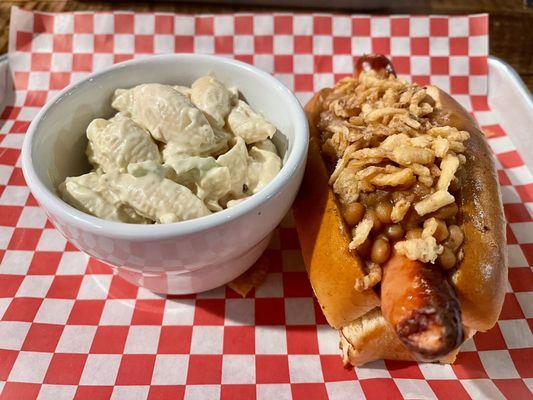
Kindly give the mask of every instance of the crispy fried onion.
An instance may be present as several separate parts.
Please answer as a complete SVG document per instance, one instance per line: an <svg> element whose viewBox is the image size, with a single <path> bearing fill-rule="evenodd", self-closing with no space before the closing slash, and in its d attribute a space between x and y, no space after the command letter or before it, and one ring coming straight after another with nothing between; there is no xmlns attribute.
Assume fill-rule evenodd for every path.
<svg viewBox="0 0 533 400"><path fill-rule="evenodd" d="M434 235L438 228L438 222L436 218L432 217L424 221L422 235L421 233L422 238L429 237Z"/></svg>
<svg viewBox="0 0 533 400"><path fill-rule="evenodd" d="M450 185L457 186L457 170L466 162L465 143L470 137L469 133L450 126L442 126L440 121L433 118L435 103L425 88L391 77L386 78L368 70L356 77L347 78L339 82L325 98L325 111L321 114L319 126L323 133L323 149L327 149L327 154L335 154L338 161L330 179L330 185L343 203L357 202L361 194L382 190L406 192L416 184L418 188L416 196L397 196L394 200L391 218L393 223L401 223L412 207L420 217L431 213L454 202L455 198L450 192ZM432 260L437 257L439 248L424 237L418 242L398 242L397 247L406 254ZM353 239L350 244L350 249L355 249L367 239L372 228L372 221L365 218L352 230ZM427 229L432 229L433 225L429 224Z"/></svg>
<svg viewBox="0 0 533 400"><path fill-rule="evenodd" d="M421 216L428 214L437 210L447 205L455 202L455 197L448 192L444 190L439 190L428 196L419 202L414 205L416 212Z"/></svg>
<svg viewBox="0 0 533 400"><path fill-rule="evenodd" d="M410 201L404 198L400 198L394 205L391 214L391 219L393 223L397 223L403 220L411 205Z"/></svg>
<svg viewBox="0 0 533 400"><path fill-rule="evenodd" d="M454 128L450 130L436 130L433 135L424 135L411 137L404 133L396 134L387 137L376 147L369 147L361 148L357 142L347 146L330 178L330 183L333 187L335 192L346 202L356 201L360 192L372 192L379 188L404 187L409 187L418 181L426 187L447 191L460 164L464 162L464 155L456 154L453 149L464 150L459 148L463 143L451 141L441 136L447 132L462 139L468 137L468 132L465 136Z"/></svg>
<svg viewBox="0 0 533 400"><path fill-rule="evenodd" d="M366 261L366 267L367 273L363 276L356 279L354 285L355 291L362 292L366 290L370 289L380 282L382 277L382 270L379 264L370 261Z"/></svg>
<svg viewBox="0 0 533 400"><path fill-rule="evenodd" d="M405 240L397 242L394 247L397 253L405 256L411 260L419 260L426 263L434 263L438 256L442 253L444 249L442 245L438 244L433 236L427 236L425 237Z"/></svg>
<svg viewBox="0 0 533 400"><path fill-rule="evenodd" d="M365 215L365 217L353 228L352 233L353 238L349 245L349 250L354 250L362 244L368 237L373 226L373 219Z"/></svg>

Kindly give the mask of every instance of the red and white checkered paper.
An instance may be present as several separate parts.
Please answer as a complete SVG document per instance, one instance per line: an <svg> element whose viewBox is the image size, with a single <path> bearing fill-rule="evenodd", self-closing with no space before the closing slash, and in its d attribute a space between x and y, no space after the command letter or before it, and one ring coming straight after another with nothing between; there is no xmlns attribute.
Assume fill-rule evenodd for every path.
<svg viewBox="0 0 533 400"><path fill-rule="evenodd" d="M228 399L397 399L532 398L533 378L533 275L529 266L533 263L533 179L512 141L498 124L487 103L488 15L458 16L353 16L322 14L257 14L201 15L137 14L128 12L48 14L27 12L14 8L10 36L10 71L14 81L14 94L5 96L9 105L2 110L0 128L0 399ZM390 55L399 74L421 83L431 82L450 92L475 115L482 126L498 134L489 141L496 155L508 223L509 284L500 321L491 331L479 334L464 345L454 366L411 362L377 361L356 369L344 369L339 357L337 332L329 328L314 299L306 276L292 219L288 216L277 230L266 254L272 265L265 283L244 300L226 287L193 296L162 297L131 285L112 273L110 268L78 251L53 228L25 185L19 162L21 144L30 121L51 96L68 84L116 62L157 53L177 52L215 53L249 62L275 75L305 102L316 90L352 73L354 56L373 51Z"/></svg>

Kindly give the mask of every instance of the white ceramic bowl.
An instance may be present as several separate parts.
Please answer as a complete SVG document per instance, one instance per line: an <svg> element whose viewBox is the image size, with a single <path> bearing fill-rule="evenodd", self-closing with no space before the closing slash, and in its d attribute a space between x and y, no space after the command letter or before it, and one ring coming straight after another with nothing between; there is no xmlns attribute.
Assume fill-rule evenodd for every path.
<svg viewBox="0 0 533 400"><path fill-rule="evenodd" d="M266 248L272 232L289 209L300 185L305 165L308 142L308 127L305 115L298 101L286 87L270 75L247 64L221 57L189 54L173 54L128 61L91 75L82 81L65 89L42 109L32 122L26 135L22 153L22 166L26 181L33 194L55 226L69 240L86 253L113 266L129 281L160 293L184 294L205 291L227 283L250 267ZM189 85L197 78L212 71L226 84L236 86L253 109L261 111L278 129L274 141L284 160L283 169L263 190L232 208L201 218L172 224L150 225L137 225L103 220L79 211L61 200L57 193L56 186L68 176L79 175L90 170L84 152L87 142L85 130L90 121L97 117L110 117L113 112L110 106L110 99L114 90L149 82Z"/></svg>

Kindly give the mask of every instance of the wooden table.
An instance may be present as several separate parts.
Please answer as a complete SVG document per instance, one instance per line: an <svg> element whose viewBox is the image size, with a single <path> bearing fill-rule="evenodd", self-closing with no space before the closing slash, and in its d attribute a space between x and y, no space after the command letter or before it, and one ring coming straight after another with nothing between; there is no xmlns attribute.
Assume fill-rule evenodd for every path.
<svg viewBox="0 0 533 400"><path fill-rule="evenodd" d="M462 14L486 12L490 13L490 54L502 58L515 68L531 91L533 91L533 7L528 7L520 0L474 0L466 2L462 0L438 0L382 1L377 3L385 5L375 10L364 6L370 2L362 1L332 0L328 2L309 0L307 2L289 1L292 3L305 5L306 7L290 8L291 11L334 11L352 13L394 14L398 13L421 14ZM122 1L106 2L102 1L58 0L24 1L18 0L0 0L0 25L5 27L0 36L0 53L5 53L7 49L10 7L14 5L27 9L46 11L55 11L129 9L137 11L161 11L187 13L211 13L249 11L288 11L287 6L274 5L270 7L237 5L235 1L225 0L233 4L222 5L208 4L201 2L190 3L165 1ZM251 0L247 2L266 4L281 4L283 0ZM329 8L321 8L326 3ZM341 6L332 8L332 4ZM357 2L362 5L357 8Z"/></svg>

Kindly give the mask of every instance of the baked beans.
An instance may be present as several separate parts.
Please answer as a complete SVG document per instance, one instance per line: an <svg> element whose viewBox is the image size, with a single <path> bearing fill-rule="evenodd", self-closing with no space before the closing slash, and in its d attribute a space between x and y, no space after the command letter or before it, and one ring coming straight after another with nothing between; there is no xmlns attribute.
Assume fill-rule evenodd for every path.
<svg viewBox="0 0 533 400"><path fill-rule="evenodd" d="M349 226L355 226L360 222L364 215L365 211L365 207L359 202L344 204L342 207L342 211L344 219Z"/></svg>
<svg viewBox="0 0 533 400"><path fill-rule="evenodd" d="M388 224L392 222L391 219L391 214L393 206L388 202L382 202L378 203L375 209L376 214L378 219L384 224Z"/></svg>
<svg viewBox="0 0 533 400"><path fill-rule="evenodd" d="M367 239L354 250L358 256L370 262L381 265L387 262L391 256L394 243L402 240L421 239L425 228L429 228L430 233L438 243L443 244L443 252L437 257L436 264L445 270L453 269L461 260L461 246L464 240L464 234L461 228L453 223L458 212L458 205L453 203L423 217L419 216L412 207L400 223L392 224L391 215L393 207L390 194L384 194L379 191L372 193L366 194L360 198L358 202L342 204L341 211L344 219L351 229L364 219L372 219L373 226ZM429 224L437 224L433 226Z"/></svg>
<svg viewBox="0 0 533 400"><path fill-rule="evenodd" d="M439 219L436 219L437 224L435 232L433 234L437 242L441 243L443 241L449 236L448 228L446 226L445 222ZM429 219L425 221L424 222L424 227L426 227L429 220Z"/></svg>
<svg viewBox="0 0 533 400"><path fill-rule="evenodd" d="M458 207L456 203L452 203L448 205L441 208L433 213L428 215L428 217L434 217L440 219L445 220L452 217L455 217L458 211Z"/></svg>
<svg viewBox="0 0 533 400"><path fill-rule="evenodd" d="M447 270L454 267L457 261L456 255L454 253L449 247L444 246L444 248L443 252L439 255L437 259L439 264L443 269Z"/></svg>
<svg viewBox="0 0 533 400"><path fill-rule="evenodd" d="M387 239L381 238L376 239L373 244L371 250L370 257L371 261L378 264L382 264L386 262L389 258L391 252L390 245Z"/></svg>
<svg viewBox="0 0 533 400"><path fill-rule="evenodd" d="M445 245L451 249L455 252L457 251L462 244L464 240L464 234L459 226L455 225L451 225L448 229L449 229L449 236L445 243Z"/></svg>
<svg viewBox="0 0 533 400"><path fill-rule="evenodd" d="M390 239L393 241L397 241L403 238L405 232L403 228L400 224L395 224L391 225L387 225L385 228L385 233L388 237Z"/></svg>
<svg viewBox="0 0 533 400"><path fill-rule="evenodd" d="M422 229L420 228L414 228L407 231L406 235L406 239L410 240L411 239L418 239L422 237Z"/></svg>
<svg viewBox="0 0 533 400"><path fill-rule="evenodd" d="M371 209L367 209L365 216L365 218L369 218L373 221L372 232L376 234L380 232L383 224L382 223L378 217L378 216L375 210Z"/></svg>

